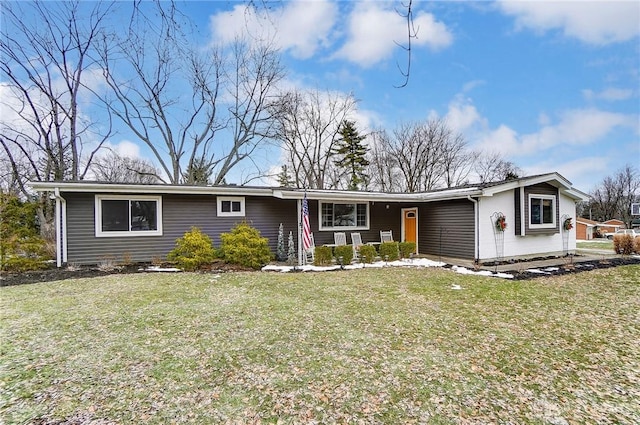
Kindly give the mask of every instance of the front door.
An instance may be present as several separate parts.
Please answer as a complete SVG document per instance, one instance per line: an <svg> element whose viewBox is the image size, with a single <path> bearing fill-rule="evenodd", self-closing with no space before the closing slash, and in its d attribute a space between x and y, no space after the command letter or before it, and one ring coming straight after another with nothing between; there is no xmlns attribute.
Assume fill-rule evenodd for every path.
<svg viewBox="0 0 640 425"><path fill-rule="evenodd" d="M418 208L406 208L402 210L402 241L407 242L414 242L416 245L416 253L418 248Z"/></svg>

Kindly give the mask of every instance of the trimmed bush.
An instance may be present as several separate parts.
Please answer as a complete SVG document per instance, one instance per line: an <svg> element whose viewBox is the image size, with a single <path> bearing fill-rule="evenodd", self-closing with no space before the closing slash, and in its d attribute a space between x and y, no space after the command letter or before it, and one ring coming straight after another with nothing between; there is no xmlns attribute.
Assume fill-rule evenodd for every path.
<svg viewBox="0 0 640 425"><path fill-rule="evenodd" d="M635 247L634 244L634 238L630 235L624 234L626 235L618 235L614 236L613 242L614 246L614 250L617 254L626 255L631 255L633 252Z"/></svg>
<svg viewBox="0 0 640 425"><path fill-rule="evenodd" d="M190 231L186 232L183 236L177 239L175 248L166 256L168 260L175 263L180 268L187 271L192 271L197 270L210 263L216 258L216 253L209 236L205 234L197 227L192 227Z"/></svg>
<svg viewBox="0 0 640 425"><path fill-rule="evenodd" d="M415 253L416 249L416 243L414 242L400 242L399 245L400 257L403 258L410 258L411 254Z"/></svg>
<svg viewBox="0 0 640 425"><path fill-rule="evenodd" d="M362 245L359 250L360 260L361 262L370 264L374 261L377 255L377 251L373 245Z"/></svg>
<svg viewBox="0 0 640 425"><path fill-rule="evenodd" d="M332 252L330 247L324 246L316 246L314 253L314 265L319 266L324 266L332 264Z"/></svg>
<svg viewBox="0 0 640 425"><path fill-rule="evenodd" d="M237 224L229 233L223 233L220 235L221 239L221 256L226 262L256 269L260 268L269 262L272 258L272 254L268 245L268 239L261 236L260 232L245 222Z"/></svg>
<svg viewBox="0 0 640 425"><path fill-rule="evenodd" d="M383 260L394 261L399 259L399 246L398 242L385 242L380 245L379 252L380 256Z"/></svg>
<svg viewBox="0 0 640 425"><path fill-rule="evenodd" d="M351 245L343 245L335 247L334 252L335 259L339 264L339 257L343 258L342 264L350 264L353 258L353 249Z"/></svg>
<svg viewBox="0 0 640 425"><path fill-rule="evenodd" d="M640 255L640 237L636 237L635 240L635 253Z"/></svg>

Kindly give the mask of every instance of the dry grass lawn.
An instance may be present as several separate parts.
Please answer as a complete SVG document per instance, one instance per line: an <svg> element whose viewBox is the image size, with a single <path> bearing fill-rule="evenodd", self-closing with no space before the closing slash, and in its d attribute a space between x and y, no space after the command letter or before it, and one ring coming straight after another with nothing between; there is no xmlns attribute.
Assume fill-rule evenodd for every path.
<svg viewBox="0 0 640 425"><path fill-rule="evenodd" d="M439 269L371 269L313 274L229 273L218 277L208 274L148 274L118 275L0 288L0 418L6 423L60 424L65 423L121 424L210 423L423 423L446 424L496 423L569 424L599 423L640 424L640 266L627 266L522 282L461 275ZM452 290L453 283L464 289Z"/></svg>

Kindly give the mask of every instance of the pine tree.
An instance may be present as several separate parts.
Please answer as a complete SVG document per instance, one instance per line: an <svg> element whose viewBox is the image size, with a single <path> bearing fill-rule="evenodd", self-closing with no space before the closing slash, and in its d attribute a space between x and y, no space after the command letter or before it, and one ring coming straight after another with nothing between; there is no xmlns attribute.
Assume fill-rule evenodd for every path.
<svg viewBox="0 0 640 425"><path fill-rule="evenodd" d="M294 183L289 174L289 170L287 165L283 165L279 174L277 178L279 187L293 187Z"/></svg>
<svg viewBox="0 0 640 425"><path fill-rule="evenodd" d="M290 231L289 235L288 244L288 257L287 261L290 265L294 265L297 263L296 256L295 244L292 232Z"/></svg>
<svg viewBox="0 0 640 425"><path fill-rule="evenodd" d="M277 243L277 248L276 252L277 260L280 261L286 261L287 259L287 252L285 251L284 238L284 234L283 225L284 224L280 223L279 227Z"/></svg>
<svg viewBox="0 0 640 425"><path fill-rule="evenodd" d="M359 135L354 121L343 120L339 132L341 137L337 142L336 149L332 152L342 159L334 161L337 166L347 170L349 174L349 179L348 190L358 190L361 184L366 182L368 177L365 172L365 167L369 165L369 161L365 158L369 149L361 142L367 137Z"/></svg>

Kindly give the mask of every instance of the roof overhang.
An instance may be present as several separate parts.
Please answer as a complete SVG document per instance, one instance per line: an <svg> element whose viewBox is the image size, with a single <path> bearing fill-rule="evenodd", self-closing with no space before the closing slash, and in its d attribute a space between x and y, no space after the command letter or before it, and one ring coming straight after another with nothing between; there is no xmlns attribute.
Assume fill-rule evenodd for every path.
<svg viewBox="0 0 640 425"><path fill-rule="evenodd" d="M558 188L565 195L575 200L582 201L586 201L589 199L589 195L572 187L572 183L555 171L554 173L522 178L488 187L482 190L482 196L492 196L498 193L523 187L543 183L547 183Z"/></svg>
<svg viewBox="0 0 640 425"><path fill-rule="evenodd" d="M395 193L375 192L309 189L305 191L301 189L273 189L273 196L282 199L303 199L306 193L307 199L311 200L334 201L357 202L396 202L409 203L418 201L423 202L428 202L442 200L465 199L471 196L479 196L482 192L477 188L466 188L462 189L452 189L426 193Z"/></svg>
<svg viewBox="0 0 640 425"><path fill-rule="evenodd" d="M199 186L177 185L155 184L133 184L111 183L81 182L31 182L30 185L35 191L45 192L58 190L63 192L86 193L121 193L144 194L182 194L223 195L272 196L272 188L265 188L241 186Z"/></svg>
<svg viewBox="0 0 640 425"><path fill-rule="evenodd" d="M548 183L556 187L565 195L575 200L584 201L589 199L589 195L572 187L571 183L556 172L543 175L521 178L516 180L499 183L488 187L475 186L414 193L394 193L361 191L277 188L249 186L199 186L156 184L136 184L93 182L86 181L74 182L30 182L29 185L35 190L41 192L107 193L140 194L210 195L233 196L255 196L272 197L280 199L302 200L306 193L307 199L329 201L358 202L393 202L404 203L427 202L484 197L490 197L503 192L521 187L544 183Z"/></svg>

